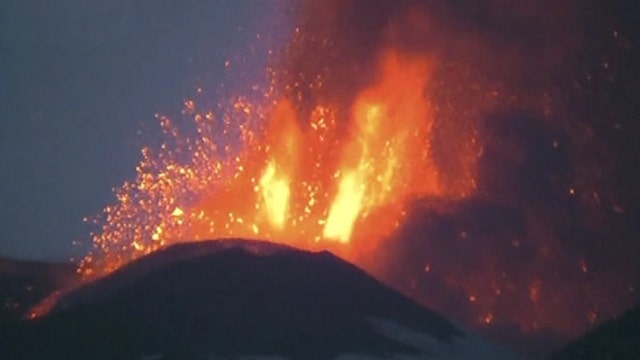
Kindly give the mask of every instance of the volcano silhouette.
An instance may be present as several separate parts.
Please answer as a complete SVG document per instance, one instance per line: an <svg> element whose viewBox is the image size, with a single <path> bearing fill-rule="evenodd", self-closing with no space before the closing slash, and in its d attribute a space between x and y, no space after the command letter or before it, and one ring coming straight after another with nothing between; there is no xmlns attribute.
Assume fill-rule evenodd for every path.
<svg viewBox="0 0 640 360"><path fill-rule="evenodd" d="M20 324L3 339L10 358L121 359L170 359L267 358L287 359L414 358L510 359L512 355L457 328L439 315L421 306L384 285L356 267L327 252L312 253L270 243L246 240L220 240L175 245L142 258L106 277L80 287L62 296L47 316Z"/></svg>

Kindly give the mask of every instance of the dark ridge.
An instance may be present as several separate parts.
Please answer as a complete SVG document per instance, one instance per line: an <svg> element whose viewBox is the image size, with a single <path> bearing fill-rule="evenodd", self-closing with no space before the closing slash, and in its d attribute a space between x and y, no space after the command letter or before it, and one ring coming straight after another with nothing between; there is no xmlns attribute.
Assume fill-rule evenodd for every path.
<svg viewBox="0 0 640 360"><path fill-rule="evenodd" d="M0 324L17 321L32 307L51 293L63 287L76 279L75 267L73 264L53 263L19 260L0 257Z"/></svg>
<svg viewBox="0 0 640 360"><path fill-rule="evenodd" d="M242 248L257 255L266 255L292 248L286 245L246 239L229 238L229 239L208 240L195 242L188 242L171 245L160 251L155 252L134 261L118 269L108 276L101 278L78 287L60 299L50 312L55 312L73 306L78 303L90 302L94 299L103 298L133 284L153 272L164 266L186 260L217 253L230 248Z"/></svg>
<svg viewBox="0 0 640 360"><path fill-rule="evenodd" d="M397 353L416 354L417 350L383 336L373 330L371 319L388 319L447 343L463 334L440 316L395 292L356 267L327 252L313 253L263 242L227 240L177 245L138 260L109 276L64 295L53 313L36 321L23 323L5 339L10 352L28 358L52 357L61 358L138 358L145 354L175 354L179 358L197 358L213 354L226 357L256 354L288 357L298 359L325 359L348 353L381 356Z"/></svg>
<svg viewBox="0 0 640 360"><path fill-rule="evenodd" d="M638 360L640 352L640 303L634 307L634 308L617 318L608 321L579 339L569 344L549 358L549 360L592 359Z"/></svg>

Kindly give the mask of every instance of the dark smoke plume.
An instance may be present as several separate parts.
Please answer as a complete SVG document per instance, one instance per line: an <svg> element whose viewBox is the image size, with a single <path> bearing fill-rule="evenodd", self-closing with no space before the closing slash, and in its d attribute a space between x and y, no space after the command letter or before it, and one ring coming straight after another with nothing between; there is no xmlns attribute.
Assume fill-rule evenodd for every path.
<svg viewBox="0 0 640 360"><path fill-rule="evenodd" d="M477 160L477 194L465 201L418 200L406 226L377 253L369 270L428 305L471 326L515 329L530 334L548 331L561 337L572 337L631 306L640 283L638 230L639 177L633 169L640 159L638 142L640 110L634 95L640 93L639 34L632 15L632 1L569 0L561 1L459 0L452 1L310 0L296 4L296 32L280 67L281 91L294 101L301 112L307 113L316 102L336 105L345 119L356 92L376 80L375 61L380 50L388 48L434 56L438 63L430 99L436 110L436 126L431 146L449 184L469 180L469 156Z"/></svg>

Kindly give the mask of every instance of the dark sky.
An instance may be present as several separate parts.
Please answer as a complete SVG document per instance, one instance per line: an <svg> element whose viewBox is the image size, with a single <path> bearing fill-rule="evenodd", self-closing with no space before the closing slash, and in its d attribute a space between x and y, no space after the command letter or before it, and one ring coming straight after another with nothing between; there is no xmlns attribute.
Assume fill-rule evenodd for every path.
<svg viewBox="0 0 640 360"><path fill-rule="evenodd" d="M170 1L123 1L72 0L61 2L38 0L8 0L0 3L0 205L0 256L40 259L64 259L84 253L85 248L72 249L72 240L89 241L89 229L82 221L82 217L99 213L103 206L113 201L112 188L133 177L142 146L149 143L159 133L154 113L179 116L183 102L199 85L212 92L212 100L222 83L233 85L254 75L235 73L234 82L227 78L224 61L239 57L250 64L246 68L263 71L264 51L274 39L256 41L256 33L263 32L269 26L271 36L278 3L254 0Z"/></svg>

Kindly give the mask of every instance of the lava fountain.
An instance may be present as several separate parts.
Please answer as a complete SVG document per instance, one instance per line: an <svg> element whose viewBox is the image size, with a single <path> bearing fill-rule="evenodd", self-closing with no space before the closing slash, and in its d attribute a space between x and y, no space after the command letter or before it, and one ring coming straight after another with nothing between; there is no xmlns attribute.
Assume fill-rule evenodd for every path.
<svg viewBox="0 0 640 360"><path fill-rule="evenodd" d="M185 112L195 121L198 139L181 138L180 130L168 118L159 116L161 127L170 138L156 153L145 147L136 179L116 190L117 203L104 209L102 229L92 237L97 250L83 260L80 270L86 276L103 275L141 256L176 242L229 237L261 238L308 249L330 249L352 260L372 252L380 240L391 235L402 222L411 201L424 196L458 198L466 197L474 188L452 190L442 181L438 167L431 159L430 145L434 120L429 95L429 87L436 62L434 58L386 49L379 53L377 79L358 93L350 107L349 119L339 120L329 104L316 104L309 119L302 119L289 99L269 99L267 107L260 107L238 100L230 113L224 115L222 134L218 126L220 119L210 112L200 113L194 100L185 102ZM240 150L233 154L230 142L238 142ZM236 128L240 130L236 138L231 139ZM220 135L228 137L219 143Z"/></svg>

